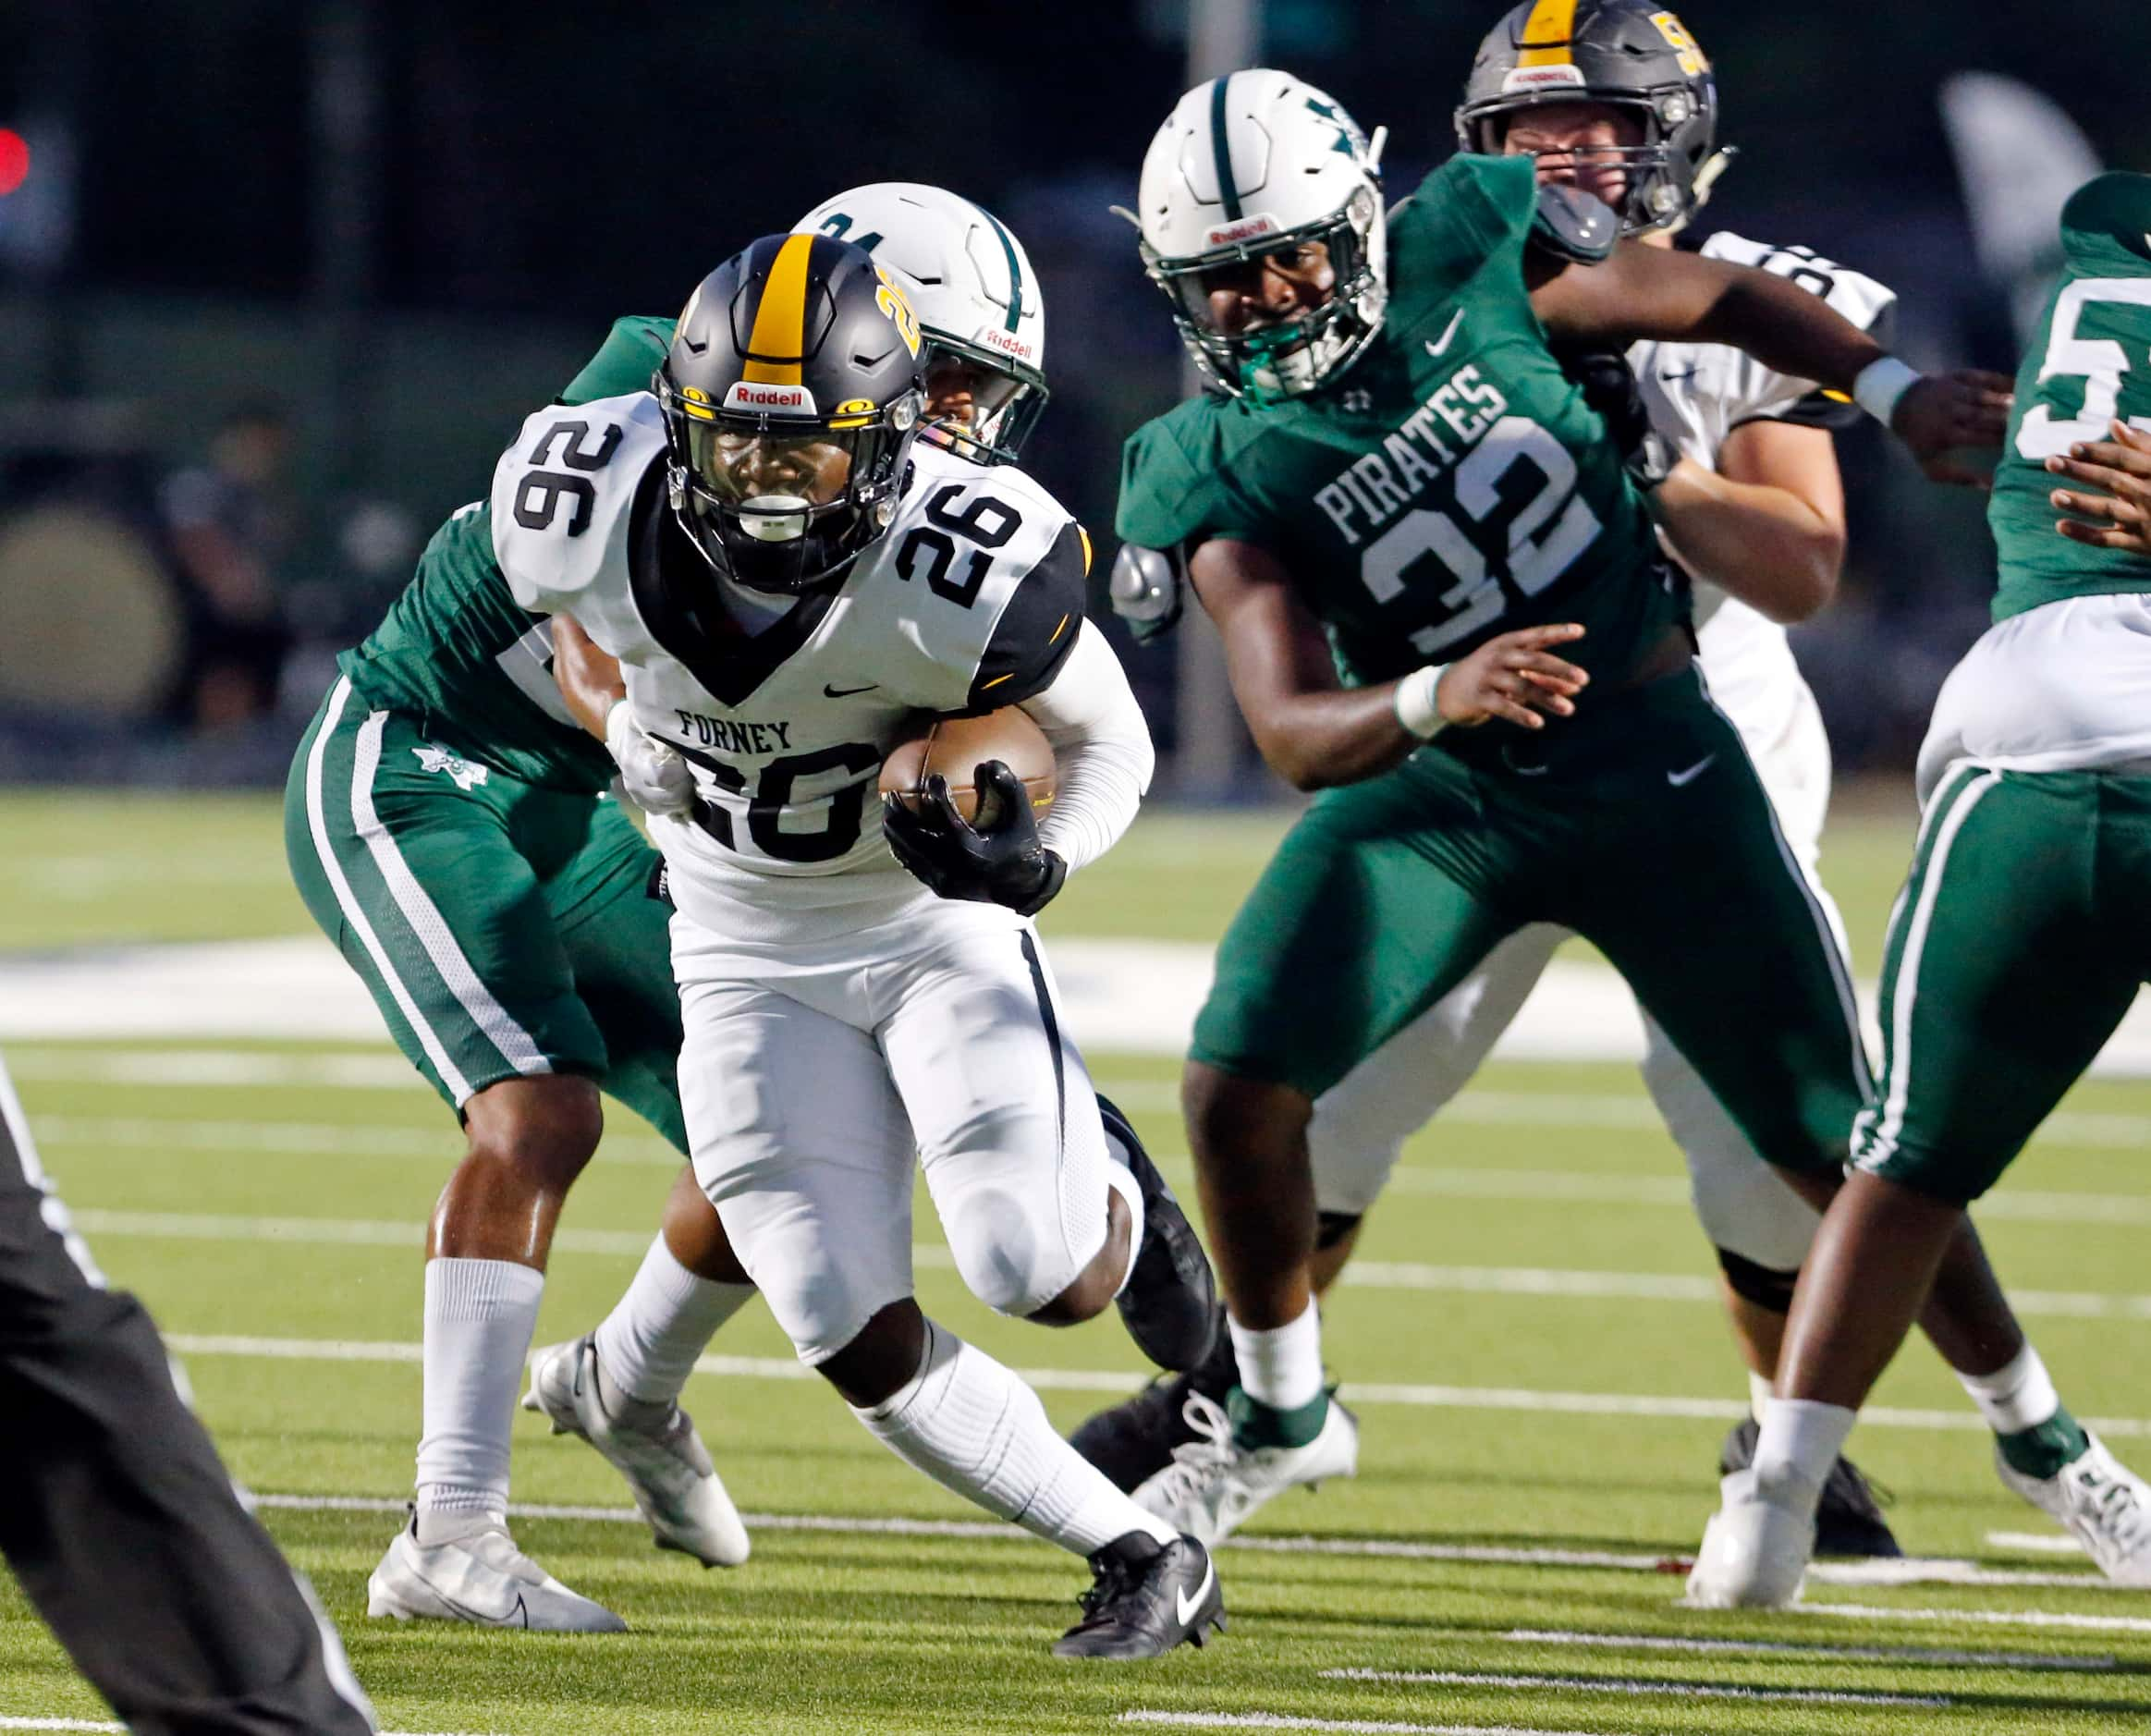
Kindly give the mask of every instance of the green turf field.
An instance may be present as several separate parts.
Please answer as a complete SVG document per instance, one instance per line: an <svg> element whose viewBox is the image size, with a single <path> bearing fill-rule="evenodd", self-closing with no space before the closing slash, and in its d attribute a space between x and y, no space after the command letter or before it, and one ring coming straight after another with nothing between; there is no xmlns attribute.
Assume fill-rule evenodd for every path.
<svg viewBox="0 0 2151 1736"><path fill-rule="evenodd" d="M49 1165L106 1269L153 1304L237 1473L269 1500L269 1526L324 1593L390 1730L441 1732L1234 1730L1793 1732L2121 1730L2151 1716L2151 1596L2108 1589L1995 1480L1972 1412L1933 1356L1916 1347L1889 1375L1852 1451L1899 1498L1890 1515L1908 1548L1959 1563L1909 1585L1812 1582L1804 1611L1776 1618L1686 1612L1668 1563L1692 1548L1715 1499L1715 1450L1744 1396L1674 1156L1627 1068L1499 1065L1412 1149L1328 1315L1329 1355L1363 1422L1362 1474L1277 1503L1220 1559L1232 1631L1211 1647L1143 1667L1068 1666L1046 1656L1088 1577L1080 1563L976 1514L891 1458L808 1375L758 1307L726 1330L687 1399L756 1538L750 1564L716 1573L651 1547L609 1470L585 1447L518 1419L518 1538L545 1567L628 1617L627 1637L519 1636L368 1622L362 1582L397 1522L418 1425L419 1237L458 1142L446 1115L387 1049L231 1042L108 1045L43 1041L7 1045ZM2141 1250L2151 1216L2151 1082L2086 1084L1984 1214L1989 1241L2072 1406L2103 1420L2122 1455L2151 1461L2151 1291ZM272 803L239 799L0 798L0 952L126 940L301 933ZM1155 816L1069 891L1048 931L1193 938L1216 933L1278 826L1263 816ZM569 1206L540 1327L544 1341L587 1328L633 1270L673 1160L625 1116ZM922 1198L920 1291L928 1310L1037 1380L1064 1426L1141 1378L1116 1321L1055 1334L993 1317L962 1291ZM11 1588L0 1582L0 1730L106 1718ZM1909 832L1889 808L1839 826L1827 856L1867 972ZM1179 1181L1188 1179L1168 1061L1094 1051L1092 1062Z"/></svg>

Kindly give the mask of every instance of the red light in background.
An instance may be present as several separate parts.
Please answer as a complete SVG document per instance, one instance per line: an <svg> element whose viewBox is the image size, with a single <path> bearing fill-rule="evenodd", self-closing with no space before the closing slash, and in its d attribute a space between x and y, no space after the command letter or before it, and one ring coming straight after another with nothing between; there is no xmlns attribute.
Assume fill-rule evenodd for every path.
<svg viewBox="0 0 2151 1736"><path fill-rule="evenodd" d="M11 129L0 128L0 198L15 192L27 178L31 165L31 153L29 145L22 136Z"/></svg>

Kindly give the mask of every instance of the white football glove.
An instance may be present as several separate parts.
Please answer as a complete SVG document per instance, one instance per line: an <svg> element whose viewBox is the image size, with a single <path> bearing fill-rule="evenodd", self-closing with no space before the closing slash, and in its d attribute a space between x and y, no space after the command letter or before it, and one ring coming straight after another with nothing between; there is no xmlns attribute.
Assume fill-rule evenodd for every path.
<svg viewBox="0 0 2151 1736"><path fill-rule="evenodd" d="M691 813L698 798L691 768L674 748L647 735L634 721L629 702L623 698L607 713L605 742L619 769L622 790L634 804L649 814L682 818Z"/></svg>

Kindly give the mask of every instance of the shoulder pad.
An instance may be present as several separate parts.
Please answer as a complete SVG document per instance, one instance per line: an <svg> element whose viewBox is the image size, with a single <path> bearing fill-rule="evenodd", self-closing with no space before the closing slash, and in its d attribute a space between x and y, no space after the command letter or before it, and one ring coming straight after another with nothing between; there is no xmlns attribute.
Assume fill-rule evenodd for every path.
<svg viewBox="0 0 2151 1736"><path fill-rule="evenodd" d="M1158 639L1175 628L1183 611L1186 556L1183 544L1163 550L1124 542L1116 557L1108 586L1111 606L1139 643Z"/></svg>
<svg viewBox="0 0 2151 1736"><path fill-rule="evenodd" d="M1551 183L1538 189L1536 207L1529 235L1531 244L1558 258L1581 263L1598 263L1610 256L1619 237L1619 220L1612 209L1594 196L1572 187Z"/></svg>
<svg viewBox="0 0 2151 1736"><path fill-rule="evenodd" d="M638 486L665 447L654 398L638 394L540 411L530 418L497 466L490 498L494 555L519 605L536 613L573 612L605 648L619 655L617 646L607 643L599 617L628 605L627 549L631 511Z"/></svg>

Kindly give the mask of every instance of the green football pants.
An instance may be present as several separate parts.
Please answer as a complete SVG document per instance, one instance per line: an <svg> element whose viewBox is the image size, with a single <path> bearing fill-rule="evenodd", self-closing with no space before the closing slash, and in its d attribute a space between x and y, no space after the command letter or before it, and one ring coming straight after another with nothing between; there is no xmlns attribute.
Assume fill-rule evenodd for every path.
<svg viewBox="0 0 2151 1736"><path fill-rule="evenodd" d="M686 1150L676 1074L682 1023L669 960L668 908L651 889L658 855L610 799L523 782L428 738L418 720L399 712L369 709L346 679L338 680L299 747L287 788L285 833L293 874L311 913L366 984L402 1051L458 1112L471 1095L503 1078L555 1072L584 1073Z"/></svg>
<svg viewBox="0 0 2151 1736"><path fill-rule="evenodd" d="M2084 772L2015 773L1963 763L1949 772L1927 804L1910 874L1892 914L1881 995L1886 1066L1875 1098L1859 1117L1852 1150L1855 1166L1938 1197L1968 1204L1990 1188L2112 1034L2151 973L2151 777Z"/></svg>
<svg viewBox="0 0 2151 1736"><path fill-rule="evenodd" d="M1689 670L1644 688L1583 702L1574 722L1553 722L1540 738L1503 726L1449 732L1389 774L1320 795L1281 846L1222 941L1214 987L1197 1022L1192 1057L1227 1071L1319 1094L1470 973L1497 940L1530 922L1559 923L1597 945L1766 1160L1791 1170L1837 1171L1868 1080L1847 970L1824 913L1784 840L1738 736Z"/></svg>

